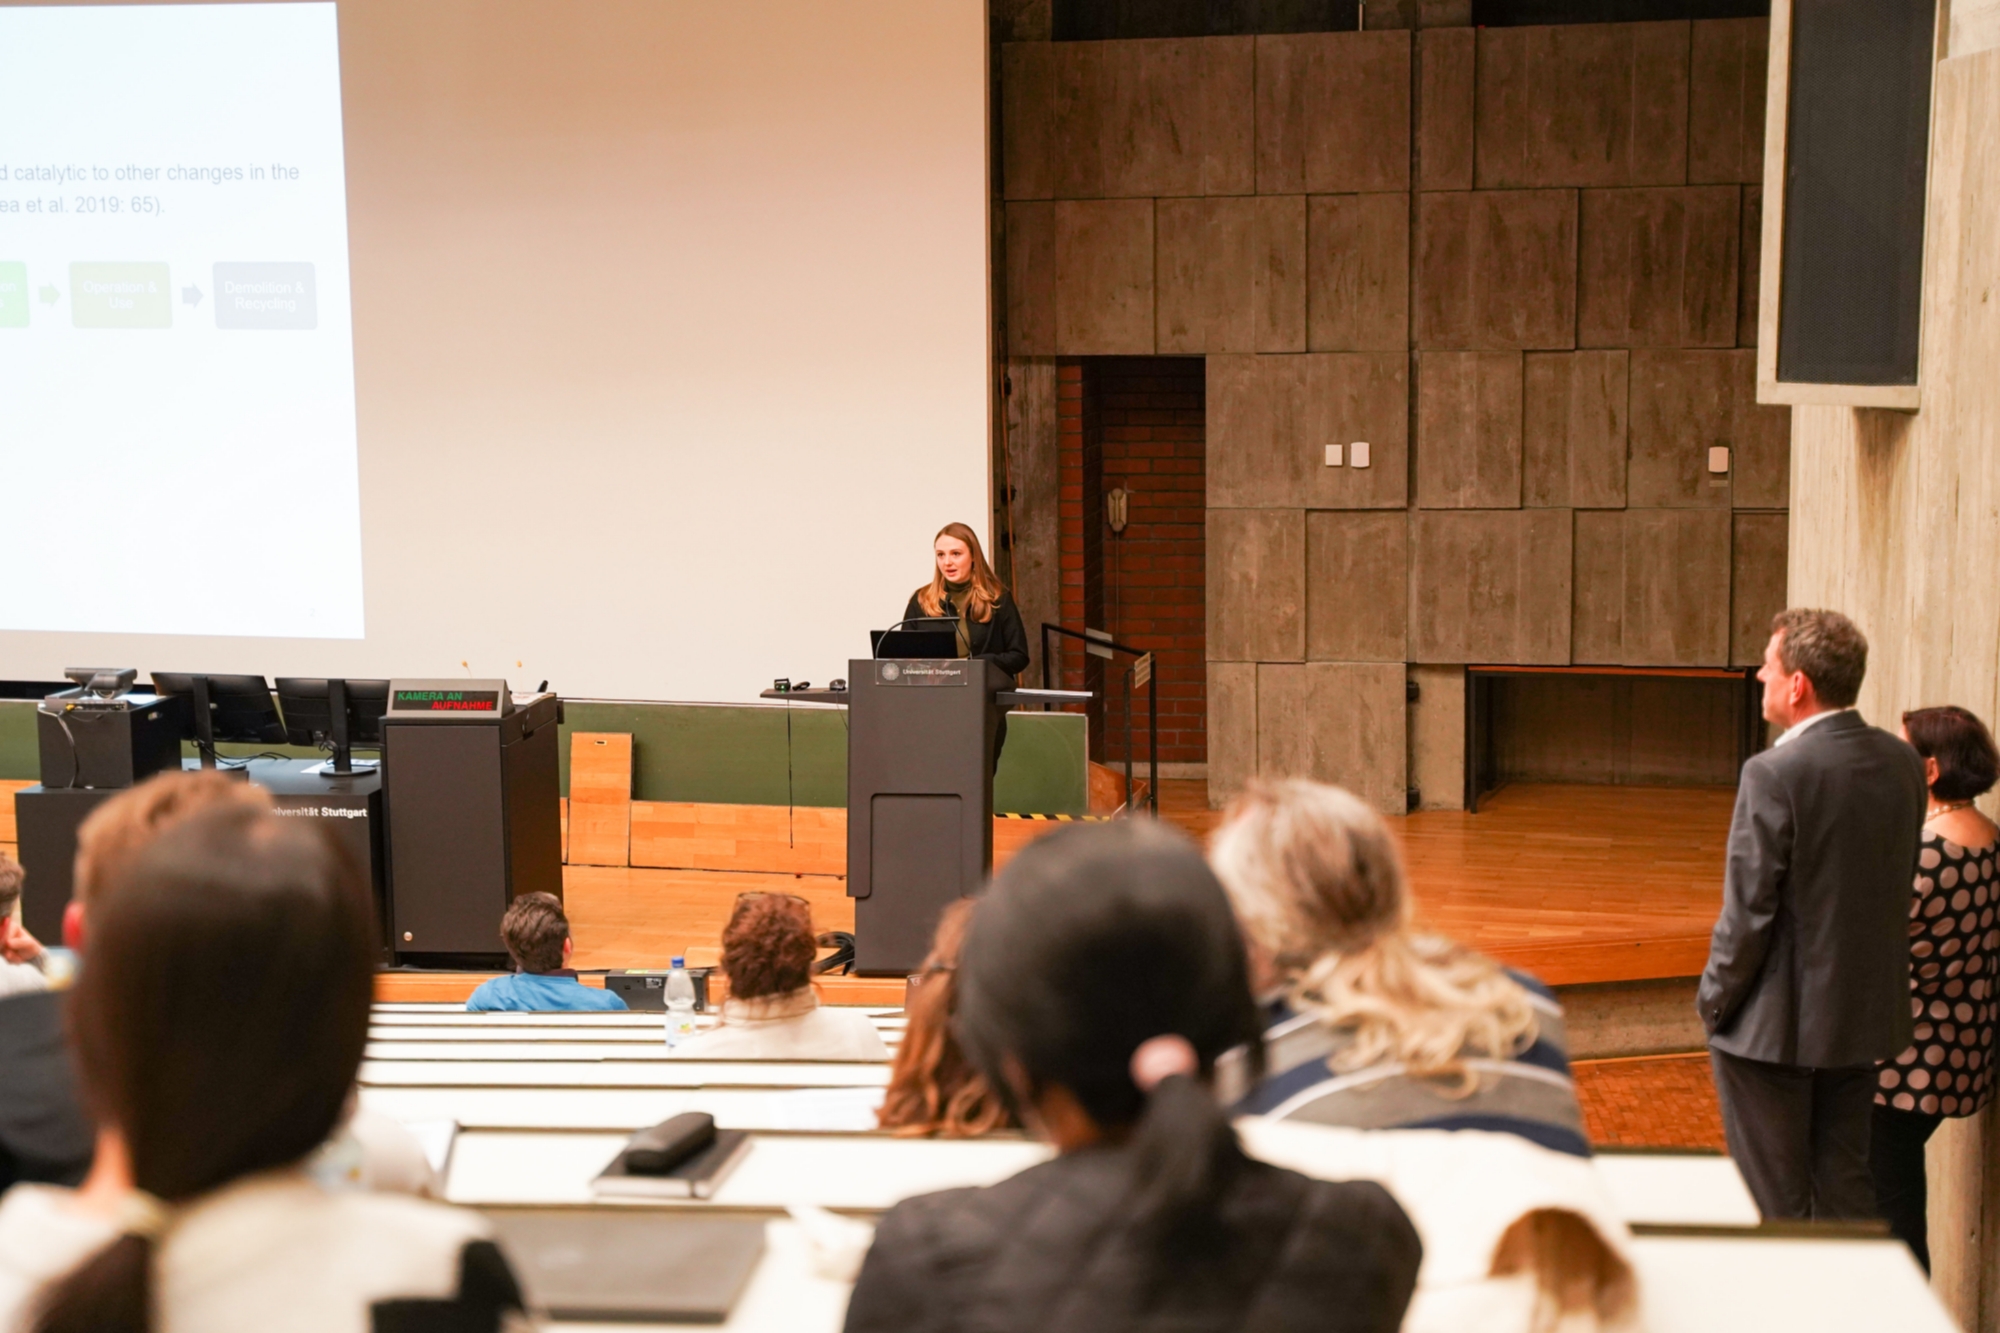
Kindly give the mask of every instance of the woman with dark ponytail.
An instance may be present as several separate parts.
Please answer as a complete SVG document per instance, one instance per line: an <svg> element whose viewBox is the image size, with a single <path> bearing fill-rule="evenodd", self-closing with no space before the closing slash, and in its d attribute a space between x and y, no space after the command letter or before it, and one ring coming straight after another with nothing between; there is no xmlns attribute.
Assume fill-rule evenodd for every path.
<svg viewBox="0 0 2000 1333"><path fill-rule="evenodd" d="M1390 1333L1401 1325L1422 1254L1415 1230L1395 1201L1375 1183L1323 1183L1247 1158L1207 1085L1218 1055L1259 1041L1260 1018L1250 992L1243 943L1223 892L1193 845L1154 824L1135 820L1065 831L1030 845L1002 871L974 918L958 967L958 1035L966 1054L1024 1122L1059 1150L1059 1157L991 1188L949 1191L904 1201L883 1218L848 1307L849 1333L936 1333L961 1328L1067 1333L1160 1329Z"/></svg>
<svg viewBox="0 0 2000 1333"><path fill-rule="evenodd" d="M0 1200L0 1328L53 1333L248 1333L252 1330L497 1330L522 1309L513 1277L478 1216L408 1198L322 1190L301 1165L340 1122L362 1055L372 998L374 939L365 883L342 849L311 824L236 804L192 814L110 869L91 899L87 961L71 999L70 1024L85 1100L99 1129L95 1164L80 1191L19 1185Z"/></svg>

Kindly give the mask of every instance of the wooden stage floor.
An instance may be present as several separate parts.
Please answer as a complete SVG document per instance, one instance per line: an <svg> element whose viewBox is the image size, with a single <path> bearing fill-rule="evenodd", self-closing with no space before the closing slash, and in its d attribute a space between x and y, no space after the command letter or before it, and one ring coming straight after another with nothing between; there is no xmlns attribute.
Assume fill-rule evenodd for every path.
<svg viewBox="0 0 2000 1333"><path fill-rule="evenodd" d="M1479 814L1424 812L1390 820L1402 839L1422 923L1558 984L1697 976L1719 906L1724 847L1733 797L1731 788L1665 788L1517 784L1490 795ZM712 961L736 894L751 888L795 892L811 900L820 929L850 929L853 917L842 876L751 871L655 869L572 865L564 868L579 968L662 966L674 952ZM1163 781L1161 815L1199 838L1220 818L1208 808L1205 782ZM1000 856L1030 836L1062 825L1003 820ZM11 819L0 823L0 851L11 841Z"/></svg>
<svg viewBox="0 0 2000 1333"><path fill-rule="evenodd" d="M1734 789L1518 785L1491 795L1479 813L1424 812L1391 820L1403 842L1423 924L1558 984L1698 975L1720 901L1723 854ZM736 894L749 890L791 891L810 899L819 929L852 929L852 907L841 876L760 872L568 866L564 878L579 968L663 966L675 952L711 961ZM1204 782L1163 782L1162 816L1200 837L1219 817L1207 809Z"/></svg>
<svg viewBox="0 0 2000 1333"><path fill-rule="evenodd" d="M1421 923L1557 984L1696 976L1706 960L1711 930L1720 908L1724 855L1735 789L1526 785L1502 789L1478 813L1424 812L1399 820Z"/></svg>

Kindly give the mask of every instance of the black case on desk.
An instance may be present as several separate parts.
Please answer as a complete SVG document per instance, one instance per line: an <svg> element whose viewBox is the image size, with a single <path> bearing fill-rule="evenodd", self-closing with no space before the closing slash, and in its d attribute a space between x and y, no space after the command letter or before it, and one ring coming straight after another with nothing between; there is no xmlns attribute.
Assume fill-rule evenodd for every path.
<svg viewBox="0 0 2000 1333"><path fill-rule="evenodd" d="M129 694L108 703L71 708L59 716L37 709L38 758L42 784L49 789L128 788L156 773L180 767L183 724L187 701L184 697ZM44 708L81 698L81 690L57 695Z"/></svg>
<svg viewBox="0 0 2000 1333"><path fill-rule="evenodd" d="M994 695L1014 684L995 664L982 659L859 660L849 662L848 892L856 901L856 972L868 975L908 975L927 954L939 915L950 902L980 890L992 866L993 745L1001 712Z"/></svg>
<svg viewBox="0 0 2000 1333"><path fill-rule="evenodd" d="M560 700L544 695L505 714L461 713L383 719L383 781L390 905L390 947L398 963L419 966L506 966L506 957L499 933L500 918L515 895L538 891L562 895L557 729L561 716Z"/></svg>
<svg viewBox="0 0 2000 1333"><path fill-rule="evenodd" d="M664 988L669 971L653 969L625 969L609 971L606 976L606 989L622 998L629 1010L636 1012L666 1012L666 1002ZM696 1012L710 1012L708 982L712 969L705 967L685 968L693 984Z"/></svg>

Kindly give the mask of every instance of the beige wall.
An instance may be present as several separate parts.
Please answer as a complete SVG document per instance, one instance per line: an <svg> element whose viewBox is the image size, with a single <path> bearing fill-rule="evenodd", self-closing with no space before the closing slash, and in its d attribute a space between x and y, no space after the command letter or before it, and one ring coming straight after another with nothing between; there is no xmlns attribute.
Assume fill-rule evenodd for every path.
<svg viewBox="0 0 2000 1333"><path fill-rule="evenodd" d="M1921 408L1913 414L1823 406L1794 409L1789 593L1792 603L1834 606L1854 616L1871 639L1870 669L1860 703L1866 715L1886 726L1911 707L1955 702L1992 721L2000 711L2000 245L2000 48L1944 59L1937 70L1926 243ZM2000 1328L2000 1191L1983 1141L1995 1132L1994 1108L1976 1120L1950 1120L1931 1145L1931 1225L1936 1287L1967 1329Z"/></svg>

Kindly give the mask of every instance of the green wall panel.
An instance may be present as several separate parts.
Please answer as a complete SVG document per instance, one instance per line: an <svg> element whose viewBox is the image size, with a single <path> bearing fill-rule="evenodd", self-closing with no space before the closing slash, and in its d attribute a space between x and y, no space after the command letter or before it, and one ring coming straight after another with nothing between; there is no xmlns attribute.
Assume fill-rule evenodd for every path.
<svg viewBox="0 0 2000 1333"><path fill-rule="evenodd" d="M1087 813L1087 719L1080 713L1012 713L1009 718L1009 730L995 782L994 805L997 813L1080 814Z"/></svg>
<svg viewBox="0 0 2000 1333"><path fill-rule="evenodd" d="M846 802L846 710L836 708L566 701L562 756L564 793L568 790L568 732L626 732L634 737L634 798L640 800L841 807ZM1085 813L1087 799L1085 718L1076 714L1017 713L1010 716L1008 739L995 781L995 810L1012 813Z"/></svg>
<svg viewBox="0 0 2000 1333"><path fill-rule="evenodd" d="M566 701L562 754L564 791L567 795L570 731L628 733L634 737L634 798L638 800L778 805L838 806L845 805L845 709L841 709Z"/></svg>
<svg viewBox="0 0 2000 1333"><path fill-rule="evenodd" d="M0 779L34 780L39 778L39 770L34 701L0 700Z"/></svg>
<svg viewBox="0 0 2000 1333"><path fill-rule="evenodd" d="M838 807L845 804L846 710L833 708L567 701L561 754L563 790L568 790L569 731L628 732L634 736L635 798L643 800ZM1016 713L1010 716L1008 738L995 783L995 809L1010 813L1079 814L1086 810L1085 719L1079 714ZM0 778L32 780L39 776L33 701L0 701ZM313 752L282 746L219 746L229 756L268 752L309 757Z"/></svg>

